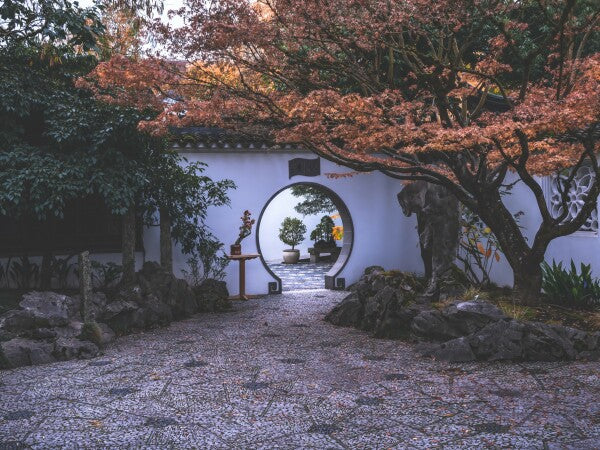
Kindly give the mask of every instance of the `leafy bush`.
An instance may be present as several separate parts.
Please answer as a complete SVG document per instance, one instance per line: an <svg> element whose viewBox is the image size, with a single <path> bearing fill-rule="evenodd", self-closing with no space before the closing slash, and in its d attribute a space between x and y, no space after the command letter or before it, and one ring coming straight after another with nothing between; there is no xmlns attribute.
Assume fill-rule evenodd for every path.
<svg viewBox="0 0 600 450"><path fill-rule="evenodd" d="M113 286L120 278L122 274L122 266L113 262L102 263L98 261L92 260L91 263L93 285L101 289L105 289Z"/></svg>
<svg viewBox="0 0 600 450"><path fill-rule="evenodd" d="M30 289L37 285L39 277L39 265L30 261L27 256L23 256L17 261L12 262L9 273L12 280L18 289Z"/></svg>
<svg viewBox="0 0 600 450"><path fill-rule="evenodd" d="M311 231L310 238L311 240L315 241L315 247L318 241L322 246L336 246L335 241L333 234L333 231L335 224L333 220L330 216L326 215L321 218L320 222L316 225L315 229Z"/></svg>
<svg viewBox="0 0 600 450"><path fill-rule="evenodd" d="M553 259L552 266L545 262L542 263L542 269L543 277L542 286L543 290L551 302L565 305L573 307L591 308L600 306L600 280L592 277L591 270L591 265L586 265L581 263L579 275L573 261L570 262L570 270L563 268L562 262L556 263Z"/></svg>
<svg viewBox="0 0 600 450"><path fill-rule="evenodd" d="M189 270L182 270L186 280L191 284L195 286L200 284L205 280L211 278L217 280L223 280L225 276L225 270L229 263L229 261L223 249L224 244L219 241L209 232L205 230L201 235L196 244L196 249L191 254L187 261Z"/></svg>
<svg viewBox="0 0 600 450"><path fill-rule="evenodd" d="M286 244L291 246L293 250L295 246L305 240L304 235L307 230L305 226L300 219L290 217L286 217L283 221L279 230L279 239Z"/></svg>
<svg viewBox="0 0 600 450"><path fill-rule="evenodd" d="M52 277L56 279L58 289L66 289L68 286L68 280L71 272L76 272L75 268L76 264L76 261L71 262L71 259L76 255L71 255L65 258L61 258L54 256L52 257L51 266Z"/></svg>

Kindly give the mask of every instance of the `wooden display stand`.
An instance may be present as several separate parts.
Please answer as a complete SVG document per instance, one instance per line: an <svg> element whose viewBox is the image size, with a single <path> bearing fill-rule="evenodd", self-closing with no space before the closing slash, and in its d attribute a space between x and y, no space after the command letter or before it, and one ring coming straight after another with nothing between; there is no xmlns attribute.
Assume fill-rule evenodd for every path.
<svg viewBox="0 0 600 450"><path fill-rule="evenodd" d="M240 255L226 255L229 260L239 261L239 294L234 296L229 297L230 300L246 300L259 297L255 295L247 295L245 292L245 261L257 258L261 255L257 254L242 254Z"/></svg>

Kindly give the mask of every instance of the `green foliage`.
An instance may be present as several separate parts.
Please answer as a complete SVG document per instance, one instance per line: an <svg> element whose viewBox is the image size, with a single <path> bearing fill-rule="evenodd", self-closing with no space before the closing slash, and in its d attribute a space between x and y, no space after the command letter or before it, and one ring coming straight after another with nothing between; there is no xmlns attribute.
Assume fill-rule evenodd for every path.
<svg viewBox="0 0 600 450"><path fill-rule="evenodd" d="M464 206L461 208L460 225L460 239L459 244L460 250L457 256L458 260L462 262L464 272L470 283L476 286L483 286L490 284L490 273L495 262L499 262L501 258L501 251L499 243L496 237L491 230L479 217Z"/></svg>
<svg viewBox="0 0 600 450"><path fill-rule="evenodd" d="M337 211L337 209L330 197L320 189L310 185L305 185L299 184L291 187L291 192L294 197L303 197L303 200L294 207L297 212L304 215L313 215L321 213L333 213Z"/></svg>
<svg viewBox="0 0 600 450"><path fill-rule="evenodd" d="M137 124L144 113L130 109L100 103L91 98L91 94L74 87L74 79L89 72L97 62L92 56L69 54L65 55L57 62L50 61L35 47L13 46L0 49L0 167L0 214L16 218L27 216L42 220L51 217L62 217L65 205L71 200L98 194L114 214L123 214L147 181L148 177L139 161L146 161L152 154L162 150L161 142L137 132Z"/></svg>
<svg viewBox="0 0 600 450"><path fill-rule="evenodd" d="M113 262L102 263L93 259L91 262L92 276L92 282L94 286L100 289L106 289L113 286L120 278L122 273L122 266Z"/></svg>
<svg viewBox="0 0 600 450"><path fill-rule="evenodd" d="M200 284L205 280L210 278L222 281L225 276L225 270L229 262L223 249L224 244L220 242L209 233L207 233L198 241L197 248L191 254L187 261L189 270L183 270L185 277L192 285L196 286Z"/></svg>
<svg viewBox="0 0 600 450"><path fill-rule="evenodd" d="M212 258L211 252L214 246L219 244L208 230L205 223L209 208L229 205L230 200L227 194L227 190L236 188L235 184L229 179L214 181L203 173L206 167L206 163L198 162L191 163L176 152L171 150L164 149L144 162L142 169L148 180L142 192L141 206L144 212L144 222L149 225L155 225L159 216L159 210L167 212L171 219L171 230L172 238L181 245L182 252L201 263L203 258ZM203 255L204 251L208 251L208 255Z"/></svg>
<svg viewBox="0 0 600 450"><path fill-rule="evenodd" d="M105 30L100 21L97 7L81 8L78 3L67 0L4 0L0 5L0 38L3 44L14 45L14 44L45 45L51 44L53 48L64 48L72 51L76 46L81 48L85 51L95 48L97 36Z"/></svg>
<svg viewBox="0 0 600 450"><path fill-rule="evenodd" d="M39 277L39 272L40 270L39 265L30 261L28 256L22 256L17 260L12 262L9 271L11 281L15 284L18 289L28 289L33 287L37 284Z"/></svg>
<svg viewBox="0 0 600 450"><path fill-rule="evenodd" d="M569 271L563 267L560 261L557 265L554 259L551 266L546 262L542 262L542 272L543 276L542 287L544 292L551 302L561 304L572 307L591 308L600 306L600 280L592 277L591 270L591 265L586 265L581 263L579 274L574 263L571 259Z"/></svg>
<svg viewBox="0 0 600 450"><path fill-rule="evenodd" d="M305 240L304 235L307 230L305 226L300 219L290 217L286 217L283 221L279 230L279 239L286 244L291 246L293 250L296 245Z"/></svg>
<svg viewBox="0 0 600 450"><path fill-rule="evenodd" d="M332 232L335 224L333 220L330 216L326 215L321 218L321 220L319 223L310 233L310 239L314 241L316 246L316 242L323 246L336 246L334 238Z"/></svg>
<svg viewBox="0 0 600 450"><path fill-rule="evenodd" d="M71 273L75 272L76 261L71 261L75 255L71 255L64 258L60 258L55 256L52 257L51 268L52 277L56 279L58 289L66 289L68 286L68 279Z"/></svg>
<svg viewBox="0 0 600 450"><path fill-rule="evenodd" d="M475 214L461 204L459 253L458 252L457 259L462 262L464 275L466 276L470 284L477 286L487 286L491 284L490 274L494 264L500 261L503 253L497 238L488 226ZM512 215L516 223L519 224L519 219L523 214L522 210ZM510 187L506 190L501 192L501 195L510 195Z"/></svg>

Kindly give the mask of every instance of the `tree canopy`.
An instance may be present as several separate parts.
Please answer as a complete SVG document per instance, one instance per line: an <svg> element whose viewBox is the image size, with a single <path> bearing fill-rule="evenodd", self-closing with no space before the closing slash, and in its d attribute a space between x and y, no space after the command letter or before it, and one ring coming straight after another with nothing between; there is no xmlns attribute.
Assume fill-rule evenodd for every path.
<svg viewBox="0 0 600 450"><path fill-rule="evenodd" d="M595 207L600 187L597 158L600 111L600 5L595 0L458 0L411 0L392 2L373 0L298 1L286 0L222 0L215 2L187 0L182 28L156 27L170 56L162 60L146 59L134 65L117 59L106 63L95 72L101 88L118 85L124 94L121 99L143 105L168 96L173 100L156 119L140 124L160 134L172 123L212 124L284 143L300 145L331 161L362 171L377 170L401 180L423 180L444 186L491 227L515 273L515 285L528 299L537 295L541 281L540 263L551 240L578 230ZM567 211L568 193L579 166L590 165L597 176L577 216L568 218L565 212L553 217L535 175L547 175L570 169L562 189L563 211ZM542 222L529 243L516 221L501 199L501 193L513 185L513 175L532 192Z"/></svg>
<svg viewBox="0 0 600 450"><path fill-rule="evenodd" d="M303 198L300 202L294 206L295 211L306 216L307 215L313 215L321 213L332 213L337 211L337 209L330 197L323 191L316 187L309 185L298 184L291 187L291 192L293 196Z"/></svg>
<svg viewBox="0 0 600 450"><path fill-rule="evenodd" d="M154 137L137 130L139 121L153 118L160 112L159 103L141 108L134 104L111 104L97 99L80 79L96 67L100 59L112 56L135 59L139 54L140 30L136 8L163 4L155 1L127 2L127 10L111 8L80 8L76 2L61 0L36 2L11 0L0 7L0 154L0 214L14 219L29 218L41 221L54 217L62 218L69 201L99 197L114 215L135 217L135 209L150 223L156 220L158 211L168 216L169 235L182 245L183 252L197 256L202 248L212 247L214 253L220 247L204 224L208 207L228 204L226 191L235 186L228 180L214 181L203 175L204 165L200 163L182 165L183 160L180 154L167 150L168 142L163 136ZM119 19L105 27L99 20ZM135 239L135 233L129 232L126 239ZM128 248L132 253L135 245L130 242ZM136 221L127 220L133 227Z"/></svg>

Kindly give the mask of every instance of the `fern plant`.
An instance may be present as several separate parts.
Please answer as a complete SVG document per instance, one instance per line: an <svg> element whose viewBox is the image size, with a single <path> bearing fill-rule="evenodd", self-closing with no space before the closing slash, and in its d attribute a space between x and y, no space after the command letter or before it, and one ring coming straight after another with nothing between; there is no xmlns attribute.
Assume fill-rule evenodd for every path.
<svg viewBox="0 0 600 450"><path fill-rule="evenodd" d="M591 268L590 264L586 265L581 263L579 274L574 262L571 259L569 270L563 267L562 262L557 263L553 260L551 265L545 262L542 263L542 272L543 276L542 287L545 293L551 302L573 307L593 308L600 306L600 280L592 277Z"/></svg>

